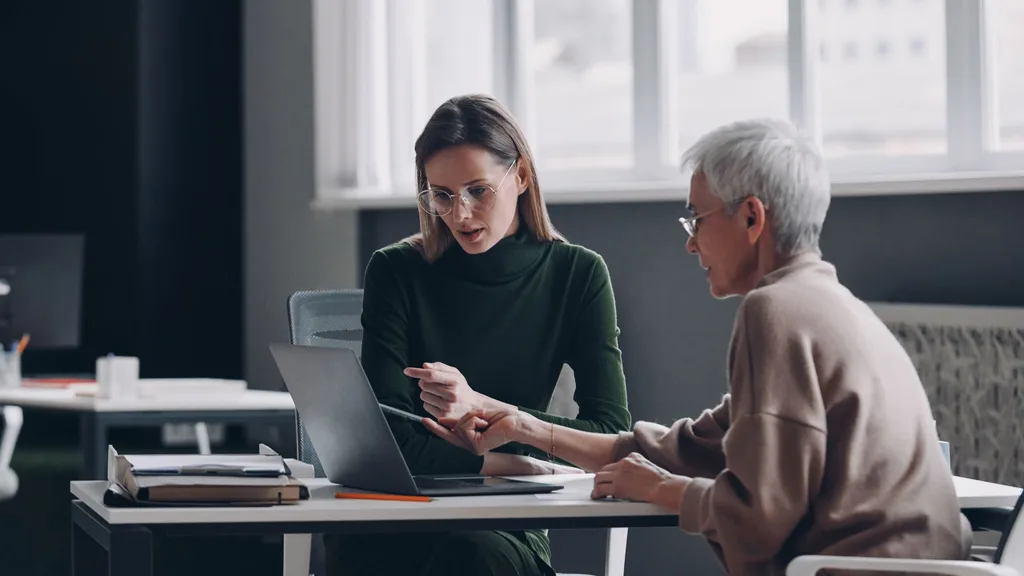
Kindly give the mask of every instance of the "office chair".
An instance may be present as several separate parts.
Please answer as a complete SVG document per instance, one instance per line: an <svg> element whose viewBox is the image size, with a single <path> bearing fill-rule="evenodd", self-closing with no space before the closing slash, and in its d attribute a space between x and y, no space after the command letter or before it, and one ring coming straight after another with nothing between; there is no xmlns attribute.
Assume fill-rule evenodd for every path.
<svg viewBox="0 0 1024 576"><path fill-rule="evenodd" d="M318 290L297 292L288 299L288 309L291 343L299 345L348 348L360 355L362 336L361 314L363 291L356 289L340 289L336 290ZM284 536L284 562L285 576L323 576L323 543L321 535L299 534L290 534ZM627 528L613 528L608 531L605 567L605 576L623 576L624 570ZM324 471L298 414L296 416L299 460L313 465L315 477L325 477ZM559 386L574 386L571 372L563 371L563 376L559 381ZM573 576L566 573L558 576Z"/></svg>
<svg viewBox="0 0 1024 576"><path fill-rule="evenodd" d="M965 561L875 558L811 555L797 557L787 567L786 576L812 576L821 570L848 570L866 573L870 572L939 574L953 576L1015 576L1024 575L1024 521L1021 521L1021 509L1024 504L1024 493L1022 493L1009 516L1003 529L1001 537L990 562L973 560Z"/></svg>
<svg viewBox="0 0 1024 576"><path fill-rule="evenodd" d="M2 410L4 425L3 434L0 438L0 501L11 499L16 495L19 484L17 475L10 466L15 446L23 421L23 413L21 407L11 406L5 406Z"/></svg>
<svg viewBox="0 0 1024 576"><path fill-rule="evenodd" d="M362 308L362 289L339 289L335 290L313 290L296 292L288 298L288 313L291 344L327 347L350 348L360 355L362 336L361 316ZM284 554L285 576L324 576L323 554L324 550L322 535L300 534L289 534L284 537ZM298 449L298 459L313 466L315 477L326 477L325 472L298 413L296 414Z"/></svg>

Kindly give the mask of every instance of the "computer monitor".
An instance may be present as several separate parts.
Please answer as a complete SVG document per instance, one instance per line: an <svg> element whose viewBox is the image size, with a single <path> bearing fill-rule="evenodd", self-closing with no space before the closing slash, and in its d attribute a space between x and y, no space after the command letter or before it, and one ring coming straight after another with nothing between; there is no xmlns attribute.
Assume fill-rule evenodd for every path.
<svg viewBox="0 0 1024 576"><path fill-rule="evenodd" d="M83 235L0 234L0 343L7 349L24 334L30 334L30 344L33 349L75 348L79 346L84 248L85 239Z"/></svg>

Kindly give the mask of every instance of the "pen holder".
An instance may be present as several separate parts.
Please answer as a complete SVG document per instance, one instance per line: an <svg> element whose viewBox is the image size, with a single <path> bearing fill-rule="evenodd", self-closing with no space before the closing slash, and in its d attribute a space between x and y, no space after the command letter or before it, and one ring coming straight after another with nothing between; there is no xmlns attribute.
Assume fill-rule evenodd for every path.
<svg viewBox="0 0 1024 576"><path fill-rule="evenodd" d="M20 355L15 352L5 352L0 354L0 384L0 388L11 388L20 387L22 377L21 370Z"/></svg>
<svg viewBox="0 0 1024 576"><path fill-rule="evenodd" d="M108 356L97 359L96 368L96 378L99 397L107 399L132 399L138 397L139 365L139 359L135 357Z"/></svg>

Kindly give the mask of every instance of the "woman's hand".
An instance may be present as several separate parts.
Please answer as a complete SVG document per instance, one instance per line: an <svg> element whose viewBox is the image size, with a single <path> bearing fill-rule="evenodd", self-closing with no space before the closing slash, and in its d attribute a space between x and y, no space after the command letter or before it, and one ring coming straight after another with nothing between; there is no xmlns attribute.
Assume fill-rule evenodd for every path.
<svg viewBox="0 0 1024 576"><path fill-rule="evenodd" d="M541 460L526 456L491 452L484 455L484 462L479 474L489 476L524 476L558 474L583 474L582 470L575 468Z"/></svg>
<svg viewBox="0 0 1024 576"><path fill-rule="evenodd" d="M459 419L468 412L479 410L507 408L511 406L474 391L458 369L439 362L424 363L422 368L409 367L403 371L406 376L419 379L420 397L428 413L439 419Z"/></svg>
<svg viewBox="0 0 1024 576"><path fill-rule="evenodd" d="M626 500L649 502L677 511L681 508L683 495L691 480L683 476L674 475L657 466L638 453L633 453L625 458L607 466L596 473L592 497L596 499L607 497Z"/></svg>
<svg viewBox="0 0 1024 576"><path fill-rule="evenodd" d="M526 415L514 407L491 410L475 410L467 412L458 420L451 418L440 418L438 422L428 418L422 420L423 424L430 431L453 444L476 454L483 454L507 443L515 441L520 425L520 416Z"/></svg>

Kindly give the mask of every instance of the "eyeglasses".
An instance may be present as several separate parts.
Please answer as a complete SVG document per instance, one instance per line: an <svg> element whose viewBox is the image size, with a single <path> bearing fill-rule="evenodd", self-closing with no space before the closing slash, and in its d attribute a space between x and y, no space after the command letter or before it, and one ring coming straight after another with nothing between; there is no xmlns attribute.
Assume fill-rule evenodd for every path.
<svg viewBox="0 0 1024 576"><path fill-rule="evenodd" d="M679 221L690 237L695 237L699 229L699 223L702 218L723 210L729 207L741 204L747 199L745 198L728 203L720 207L699 215L693 216L689 218L679 218Z"/></svg>
<svg viewBox="0 0 1024 576"><path fill-rule="evenodd" d="M492 187L487 184L472 184L461 189L457 195L470 210L477 211L487 211L495 205L497 192L518 160L514 160L496 187ZM435 188L429 188L418 195L418 205L426 213L437 216L443 216L449 214L455 207L455 196L443 189Z"/></svg>

